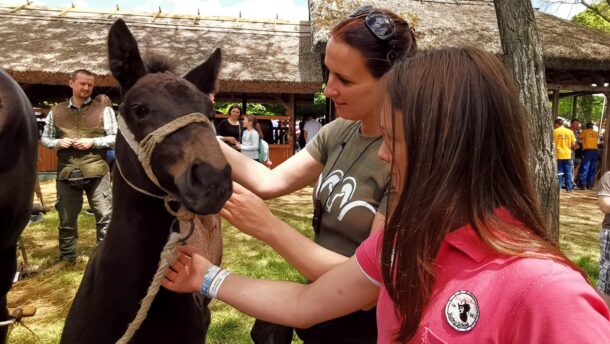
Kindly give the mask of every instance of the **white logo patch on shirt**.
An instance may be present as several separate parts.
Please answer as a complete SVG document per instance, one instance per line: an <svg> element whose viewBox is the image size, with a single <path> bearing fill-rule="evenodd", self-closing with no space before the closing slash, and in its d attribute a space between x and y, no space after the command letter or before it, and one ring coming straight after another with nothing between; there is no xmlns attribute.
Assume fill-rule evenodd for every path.
<svg viewBox="0 0 610 344"><path fill-rule="evenodd" d="M445 311L446 318L449 324L456 330L461 332L470 331L477 323L479 316L479 309L476 297L471 293L464 290L460 290L451 296L446 306Z"/></svg>

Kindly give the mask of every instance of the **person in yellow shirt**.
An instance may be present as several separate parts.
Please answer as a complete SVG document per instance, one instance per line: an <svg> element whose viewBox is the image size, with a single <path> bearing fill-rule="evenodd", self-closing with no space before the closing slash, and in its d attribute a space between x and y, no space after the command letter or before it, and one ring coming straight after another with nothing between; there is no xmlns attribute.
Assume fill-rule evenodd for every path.
<svg viewBox="0 0 610 344"><path fill-rule="evenodd" d="M583 158L581 163L578 183L578 187L582 189L592 189L594 182L597 161L599 157L598 146L599 135L593 128L593 123L589 122L584 130L579 135L580 140L581 138L583 149Z"/></svg>
<svg viewBox="0 0 610 344"><path fill-rule="evenodd" d="M564 182L564 177L567 192L572 192L573 187L572 164L572 151L576 146L576 140L573 131L563 126L563 119L559 118L555 120L554 141L556 149L557 168L558 172L560 189Z"/></svg>

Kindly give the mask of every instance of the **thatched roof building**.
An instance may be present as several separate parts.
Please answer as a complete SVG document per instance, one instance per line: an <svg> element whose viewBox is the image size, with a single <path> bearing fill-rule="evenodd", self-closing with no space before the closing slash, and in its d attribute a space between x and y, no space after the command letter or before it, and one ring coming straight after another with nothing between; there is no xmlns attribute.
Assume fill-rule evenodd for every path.
<svg viewBox="0 0 610 344"><path fill-rule="evenodd" d="M364 4L391 9L407 20L415 27L418 38L418 46L424 50L447 46L459 46L468 45L478 47L493 53L501 54L501 47L494 4L489 0L310 0L311 25L314 45L317 51L323 52L331 28L356 8ZM588 85L595 84L602 86L610 81L610 34L593 29L540 12L536 12L536 20L543 48L543 52L547 73L547 82L551 85L555 84L570 85Z"/></svg>
<svg viewBox="0 0 610 344"><path fill-rule="evenodd" d="M73 9L62 10L30 5L17 7L0 5L0 67L5 68L18 82L25 84L66 85L68 73L77 68L87 68L100 76L96 81L96 86L114 86L116 81L109 75L107 59L107 34L110 26L118 17L125 20L139 43L141 50L165 54L173 60L179 73L184 73L204 60L215 48L220 47L223 52L223 70L221 74L220 91L240 93L312 94L319 90L322 80L320 56L312 50L312 38L309 22L265 21L253 21L229 18L168 15L163 13L133 14L118 11L114 13Z"/></svg>

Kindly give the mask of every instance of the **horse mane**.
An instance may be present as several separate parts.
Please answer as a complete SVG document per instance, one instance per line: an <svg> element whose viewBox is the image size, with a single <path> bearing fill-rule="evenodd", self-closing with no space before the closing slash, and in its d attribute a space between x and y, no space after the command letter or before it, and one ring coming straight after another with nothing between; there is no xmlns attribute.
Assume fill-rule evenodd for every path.
<svg viewBox="0 0 610 344"><path fill-rule="evenodd" d="M174 62L170 60L170 58L165 55L159 53L153 52L147 52L146 57L145 55L144 61L145 67L148 73L158 73L169 72L174 74Z"/></svg>

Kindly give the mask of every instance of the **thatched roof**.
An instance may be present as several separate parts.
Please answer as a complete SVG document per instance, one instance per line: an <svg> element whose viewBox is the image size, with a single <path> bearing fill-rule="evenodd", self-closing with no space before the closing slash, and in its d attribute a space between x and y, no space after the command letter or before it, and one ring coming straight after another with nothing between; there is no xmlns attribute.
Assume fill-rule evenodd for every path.
<svg viewBox="0 0 610 344"><path fill-rule="evenodd" d="M328 39L329 30L354 9L363 4L372 5L392 10L415 26L418 38L418 47L424 50L447 46L461 46L468 45L478 47L493 53L501 54L501 46L493 1L481 0L324 0L310 0L311 26L316 50L322 51ZM536 20L543 47L544 60L547 68L561 70L610 70L610 34L593 29L540 12L536 11Z"/></svg>
<svg viewBox="0 0 610 344"><path fill-rule="evenodd" d="M56 85L66 85L69 72L77 68L87 68L100 76L95 80L98 86L115 86L115 80L109 75L107 59L107 35L110 25L118 18L125 19L143 51L151 50L168 56L175 62L177 73L183 74L206 59L215 48L220 47L223 53L223 69L221 73L220 92L294 93L313 93L319 90L322 80L320 56L312 50L312 38L308 22L266 21L251 21L233 18L202 18L147 14L112 14L93 11L79 11L75 9L62 14L61 10L31 6L11 12L12 7L0 5L0 65L21 83Z"/></svg>

